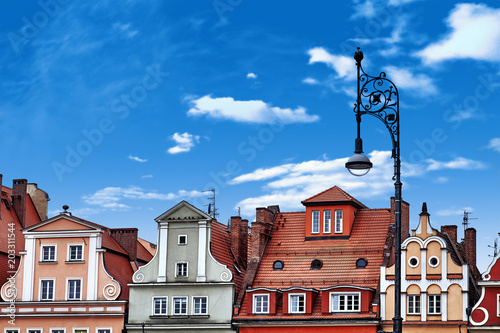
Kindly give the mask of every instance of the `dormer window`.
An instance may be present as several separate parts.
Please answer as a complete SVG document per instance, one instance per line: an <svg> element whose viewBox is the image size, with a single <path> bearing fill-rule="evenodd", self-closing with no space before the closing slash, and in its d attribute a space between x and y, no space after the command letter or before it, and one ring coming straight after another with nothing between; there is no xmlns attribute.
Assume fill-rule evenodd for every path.
<svg viewBox="0 0 500 333"><path fill-rule="evenodd" d="M269 312L269 299L270 295L268 294L254 294L253 297L253 313L258 314L268 314Z"/></svg>
<svg viewBox="0 0 500 333"><path fill-rule="evenodd" d="M341 210L335 210L335 233L342 233L343 231L343 211Z"/></svg>
<svg viewBox="0 0 500 333"><path fill-rule="evenodd" d="M319 233L320 229L320 211L316 210L314 211L312 211L312 226L311 233L315 234Z"/></svg>
<svg viewBox="0 0 500 333"><path fill-rule="evenodd" d="M303 293L299 294L289 294L289 309L290 313L305 313L305 309L306 295Z"/></svg>
<svg viewBox="0 0 500 333"><path fill-rule="evenodd" d="M360 293L330 293L330 312L360 312Z"/></svg>
<svg viewBox="0 0 500 333"><path fill-rule="evenodd" d="M366 268L367 262L365 259L361 258L356 261L356 269L362 269Z"/></svg>
<svg viewBox="0 0 500 333"><path fill-rule="evenodd" d="M316 259L311 262L311 268L309 269L314 270L319 270L321 269L323 264L321 260L317 259Z"/></svg>
<svg viewBox="0 0 500 333"><path fill-rule="evenodd" d="M323 232L324 234L328 234L331 233L331 211L329 210L325 210L323 213Z"/></svg>
<svg viewBox="0 0 500 333"><path fill-rule="evenodd" d="M284 264L282 261L278 260L273 263L273 270L283 270Z"/></svg>

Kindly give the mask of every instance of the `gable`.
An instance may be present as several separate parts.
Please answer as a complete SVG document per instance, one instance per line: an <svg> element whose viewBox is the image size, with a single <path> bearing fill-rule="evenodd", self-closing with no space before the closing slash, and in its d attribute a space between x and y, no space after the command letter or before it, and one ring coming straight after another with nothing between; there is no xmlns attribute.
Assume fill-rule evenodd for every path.
<svg viewBox="0 0 500 333"><path fill-rule="evenodd" d="M52 221L48 220L47 219L47 223L42 223L37 226L33 228L29 228L29 232L50 231L58 231L81 230L97 230L94 228L64 217Z"/></svg>
<svg viewBox="0 0 500 333"><path fill-rule="evenodd" d="M178 204L167 211L155 219L158 222L162 221L177 220L209 220L213 218L206 213L202 211L185 201L183 201Z"/></svg>

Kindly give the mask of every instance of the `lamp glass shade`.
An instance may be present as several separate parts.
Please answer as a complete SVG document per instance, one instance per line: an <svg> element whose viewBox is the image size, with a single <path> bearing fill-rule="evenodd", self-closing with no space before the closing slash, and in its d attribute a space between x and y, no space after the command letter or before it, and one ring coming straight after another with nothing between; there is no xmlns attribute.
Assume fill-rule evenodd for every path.
<svg viewBox="0 0 500 333"><path fill-rule="evenodd" d="M346 163L345 166L352 175L357 176L363 176L367 174L372 167L374 165L370 162L369 158L362 154L357 153L351 157Z"/></svg>

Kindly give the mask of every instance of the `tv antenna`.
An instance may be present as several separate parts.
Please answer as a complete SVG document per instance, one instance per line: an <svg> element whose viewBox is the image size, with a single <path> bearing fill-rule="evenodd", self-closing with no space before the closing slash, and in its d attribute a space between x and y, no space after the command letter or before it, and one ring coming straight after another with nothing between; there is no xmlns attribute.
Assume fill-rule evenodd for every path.
<svg viewBox="0 0 500 333"><path fill-rule="evenodd" d="M213 188L210 189L202 192L212 192L212 194L209 198L207 199L212 201L208 204L208 214L212 216L215 220L219 215L218 210L215 205L216 201L215 189Z"/></svg>
<svg viewBox="0 0 500 333"><path fill-rule="evenodd" d="M488 247L493 248L493 255L487 255L490 257L496 257L499 252L498 249L498 239L497 237L494 241L494 245L493 246L489 245L488 246ZM500 232L499 235L500 237Z"/></svg>
<svg viewBox="0 0 500 333"><path fill-rule="evenodd" d="M473 213L471 212L466 211L468 210L464 210L464 215L462 224L463 224L465 230L469 228L469 220L476 220L479 218L470 218L469 215Z"/></svg>

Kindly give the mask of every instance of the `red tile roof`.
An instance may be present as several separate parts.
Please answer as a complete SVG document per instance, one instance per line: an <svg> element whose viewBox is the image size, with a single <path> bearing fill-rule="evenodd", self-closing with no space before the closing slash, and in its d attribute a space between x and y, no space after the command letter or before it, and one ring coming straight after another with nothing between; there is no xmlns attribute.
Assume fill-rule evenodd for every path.
<svg viewBox="0 0 500 333"><path fill-rule="evenodd" d="M363 204L343 190L337 186L328 189L322 192L302 201L304 205L315 203L337 202L342 203L349 202L354 205L360 208L368 208Z"/></svg>
<svg viewBox="0 0 500 333"><path fill-rule="evenodd" d="M377 289L380 277L380 268L384 259L384 247L391 220L390 209L359 209L356 215L350 237L346 239L337 239L305 240L305 226L306 212L298 212L278 213L253 283L252 288L266 287L280 290L291 287L301 287L318 289L332 286L347 285ZM295 320L303 318L311 319L318 318L333 320L349 318L373 318L377 316L364 313L341 316L321 314L321 293L316 299L312 315L297 316L283 315L282 305L278 305L277 314L266 316L261 320L282 319ZM349 200L353 202L358 202L336 186L304 201L307 202L322 202L326 200ZM239 312L238 320L246 319L257 320L262 317L246 314L248 297L245 297ZM311 263L315 258L322 261L323 265L320 270L311 270ZM356 261L361 258L367 260L367 266L363 269L356 269ZM273 270L273 263L277 260L281 260L284 264L283 270Z"/></svg>
<svg viewBox="0 0 500 333"><path fill-rule="evenodd" d="M236 284L235 289L235 293L238 294L242 284L245 274L245 269L238 264L235 259L230 249L230 236L229 231L227 226L221 223L216 221L212 221L211 232L211 241L210 246L211 252L214 257L218 262L227 266L231 271L233 275L233 280Z"/></svg>
<svg viewBox="0 0 500 333"><path fill-rule="evenodd" d="M104 252L104 258L105 266L108 273L116 280L120 283L122 290L118 300L129 300L129 290L128 283L132 283L132 276L134 272L130 263L127 256L112 252Z"/></svg>

